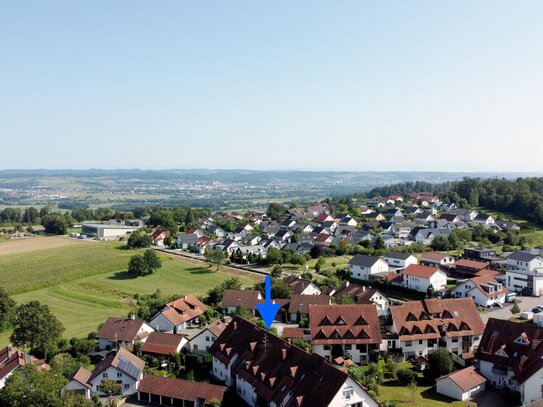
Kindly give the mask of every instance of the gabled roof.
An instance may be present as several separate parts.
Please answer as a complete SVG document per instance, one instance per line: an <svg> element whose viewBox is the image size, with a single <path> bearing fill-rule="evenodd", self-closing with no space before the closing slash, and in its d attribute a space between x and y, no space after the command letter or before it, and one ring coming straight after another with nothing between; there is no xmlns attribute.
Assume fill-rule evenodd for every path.
<svg viewBox="0 0 543 407"><path fill-rule="evenodd" d="M331 298L327 295L309 295L295 294L290 299L288 312L293 313L308 314L310 306L327 304L328 306L331 302Z"/></svg>
<svg viewBox="0 0 543 407"><path fill-rule="evenodd" d="M447 378L453 381L461 390L465 392L481 384L486 382L486 378L479 373L477 371L474 366L470 366L463 369L458 370L449 374L450 375L443 376L437 379L439 381Z"/></svg>
<svg viewBox="0 0 543 407"><path fill-rule="evenodd" d="M172 353L176 353L183 339L183 335L165 333L161 332L152 332L142 344L141 348L142 352L147 353L157 354L164 355L169 355Z"/></svg>
<svg viewBox="0 0 543 407"><path fill-rule="evenodd" d="M464 259L460 259L455 262L456 269L457 268L464 268L476 270L481 270L489 268L489 264L485 262L481 262L472 260Z"/></svg>
<svg viewBox="0 0 543 407"><path fill-rule="evenodd" d="M368 304L372 303L371 299L374 295L378 293L383 297L386 297L375 288L367 287L347 281L344 281L338 288L334 289L332 295L335 299L339 299L343 296L346 295L353 299L355 303L360 304ZM331 294L332 289L327 290L327 294Z"/></svg>
<svg viewBox="0 0 543 407"><path fill-rule="evenodd" d="M97 338L112 341L116 341L131 342L138 339L138 332L146 322L142 320L136 320L125 318L109 317L97 333Z"/></svg>
<svg viewBox="0 0 543 407"><path fill-rule="evenodd" d="M474 284L475 288L479 290L482 294L489 298L497 295L504 294L508 292L507 288L496 280L492 275L485 275L481 276L473 277L468 280ZM490 293L483 288L490 285L501 286L501 289L494 291Z"/></svg>
<svg viewBox="0 0 543 407"><path fill-rule="evenodd" d="M376 307L372 304L357 304L353 305L314 305L309 308L309 318L312 344L340 344L344 343L359 344L376 344L381 342L381 335L379 321Z"/></svg>
<svg viewBox="0 0 543 407"><path fill-rule="evenodd" d="M371 267L380 260L381 260L380 257L364 255L362 254L357 254L349 261L349 265L354 265L362 267Z"/></svg>
<svg viewBox="0 0 543 407"><path fill-rule="evenodd" d="M226 391L226 387L200 382L191 381L180 379L150 375L146 375L139 384L138 391L155 395L160 395L164 397L169 397L181 400L196 402L200 399L207 403L214 399L221 401Z"/></svg>
<svg viewBox="0 0 543 407"><path fill-rule="evenodd" d="M390 309L394 323L402 341L425 339L437 339L441 337L440 331L440 327L444 330L447 337L455 337L475 335L479 335L484 331L484 326L473 302L471 298L454 298L452 299L430 299L419 301L409 301L397 306L392 306Z"/></svg>
<svg viewBox="0 0 543 407"><path fill-rule="evenodd" d="M450 256L444 253L434 252L427 252L422 254L422 259L428 259L432 260L441 261L447 257L451 257Z"/></svg>
<svg viewBox="0 0 543 407"><path fill-rule="evenodd" d="M283 404L291 395L293 401L287 405L291 407L328 407L331 402L348 378L348 374L336 368L320 355L313 353L308 353L301 349L237 316L208 350L218 362L231 365L232 374L236 375L254 387L258 396L267 403ZM298 404L291 404L296 400Z"/></svg>
<svg viewBox="0 0 543 407"><path fill-rule="evenodd" d="M110 367L114 367L135 380L137 380L143 372L145 366L145 362L127 350L121 347L116 353L114 352L109 353L107 357L96 365L89 378L87 383L91 383L95 378L99 376Z"/></svg>
<svg viewBox="0 0 543 407"><path fill-rule="evenodd" d="M413 255L409 254L411 253L395 252L390 252L385 255L386 258L398 259L401 260L406 260Z"/></svg>
<svg viewBox="0 0 543 407"><path fill-rule="evenodd" d="M0 380L4 378L14 370L21 366L24 366L30 364L43 364L44 362L35 358L29 354L25 353L14 347L8 345L0 350Z"/></svg>
<svg viewBox="0 0 543 407"><path fill-rule="evenodd" d="M195 318L204 313L207 309L207 307L193 295L187 295L166 304L164 307L159 313L152 318L155 319L158 314L162 314L169 322L176 326L182 324Z"/></svg>
<svg viewBox="0 0 543 407"><path fill-rule="evenodd" d="M427 266L415 264L411 264L400 272L402 275L406 275L416 277L429 279L436 273L440 271L438 267Z"/></svg>
<svg viewBox="0 0 543 407"><path fill-rule="evenodd" d="M256 305L264 302L262 295L259 290L225 290L224 293L223 298L220 304L222 308L232 307L236 307L242 304L246 310L256 310Z"/></svg>
<svg viewBox="0 0 543 407"><path fill-rule="evenodd" d="M510 254L507 258L512 260L524 262L529 262L535 259L540 256L537 254L524 251L518 251Z"/></svg>
<svg viewBox="0 0 543 407"><path fill-rule="evenodd" d="M85 369L82 365L74 375L73 375L71 380L75 381L84 386L88 388L92 388L92 384L89 384L89 380L91 375L91 372L86 369Z"/></svg>
<svg viewBox="0 0 543 407"><path fill-rule="evenodd" d="M285 283L286 283L292 288L293 292L293 294L302 294L305 289L309 286L313 285L317 286L311 280L303 279L296 276L291 275L284 278Z"/></svg>
<svg viewBox="0 0 543 407"><path fill-rule="evenodd" d="M499 366L506 366L511 367L516 378L519 383L523 383L543 368L543 330L535 324L519 323L506 320L491 318L488 321L479 345L476 357L483 361L487 361ZM518 340L521 336L526 344L522 343Z"/></svg>

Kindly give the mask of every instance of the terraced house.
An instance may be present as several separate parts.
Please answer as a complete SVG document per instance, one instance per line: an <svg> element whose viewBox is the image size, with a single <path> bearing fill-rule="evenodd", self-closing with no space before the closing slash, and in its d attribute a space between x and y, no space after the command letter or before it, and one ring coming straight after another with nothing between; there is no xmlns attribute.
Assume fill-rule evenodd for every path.
<svg viewBox="0 0 543 407"><path fill-rule="evenodd" d="M421 301L410 301L397 306L392 306L391 311L393 324L390 328L391 333L397 334L397 342L391 340L390 347L400 349L405 360L411 357L424 356L439 346L444 347L452 353L462 358L467 358L477 347L484 329L483 323L471 298L461 299L429 299Z"/></svg>
<svg viewBox="0 0 543 407"><path fill-rule="evenodd" d="M336 368L320 355L307 352L237 316L218 338L210 349L213 359L212 373L215 378L230 387L235 387L237 394L248 406L285 407L377 407L378 403L358 384L345 372Z"/></svg>
<svg viewBox="0 0 543 407"><path fill-rule="evenodd" d="M333 360L346 354L350 355L353 362L366 365L369 361L378 359L380 345L382 340L378 315L374 304L356 304L354 305L314 305L309 308L309 314L311 342L314 352L328 359Z"/></svg>

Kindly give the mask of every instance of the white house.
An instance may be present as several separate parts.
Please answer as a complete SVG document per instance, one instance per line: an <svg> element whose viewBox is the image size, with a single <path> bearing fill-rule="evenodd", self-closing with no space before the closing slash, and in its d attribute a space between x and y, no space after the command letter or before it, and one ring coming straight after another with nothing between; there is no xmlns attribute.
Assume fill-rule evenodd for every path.
<svg viewBox="0 0 543 407"><path fill-rule="evenodd" d="M539 251L536 252L528 251L520 251L510 254L507 258L506 269L506 281L507 289L512 292L523 293L527 295L539 296L543 294L543 258L539 255Z"/></svg>
<svg viewBox="0 0 543 407"><path fill-rule="evenodd" d="M192 337L190 341L190 351L193 353L208 353L209 349L215 341L220 335L224 330L230 321L229 318L227 322L223 322L219 320L212 324L207 325L200 333Z"/></svg>
<svg viewBox="0 0 543 407"><path fill-rule="evenodd" d="M541 339L541 330L537 325L525 323L518 323L506 320L489 318L476 355L479 360L479 371L493 387L504 388L520 393L521 403L525 405L542 398L542 383L541 378L543 374L543 343Z"/></svg>
<svg viewBox="0 0 543 407"><path fill-rule="evenodd" d="M394 252L390 252L384 256L384 260L387 262L390 267L399 268L405 268L412 264L418 264L418 261L416 257L408 253Z"/></svg>
<svg viewBox="0 0 543 407"><path fill-rule="evenodd" d="M193 295L187 295L178 299L168 303L156 314L152 318L150 322L151 326L158 331L170 333L171 332L175 333L196 322L199 316L207 310L207 307Z"/></svg>
<svg viewBox="0 0 543 407"><path fill-rule="evenodd" d="M443 289L447 283L447 274L443 271L435 267L411 264L399 273L402 277L402 286L406 288L422 292L426 292L431 285L434 290Z"/></svg>
<svg viewBox="0 0 543 407"><path fill-rule="evenodd" d="M489 215L479 214L474 218L475 223L479 225L491 225L495 223L495 221L493 217Z"/></svg>
<svg viewBox="0 0 543 407"><path fill-rule="evenodd" d="M339 287L331 289L327 293L338 301L344 296L347 296L353 300L357 304L373 303L376 307L379 316L390 316L390 309L391 301L382 293L377 289L360 285L345 281Z"/></svg>
<svg viewBox="0 0 543 407"><path fill-rule="evenodd" d="M16 348L9 345L0 350L0 390L4 387L7 380L19 367L32 364L38 366L38 368L45 366L45 362L43 360L39 360L27 353L23 352Z"/></svg>
<svg viewBox="0 0 543 407"><path fill-rule="evenodd" d="M285 283L289 285L293 289L293 294L310 295L321 295L322 291L319 286L318 286L310 280L304 279L300 277L294 276L288 276L284 278Z"/></svg>
<svg viewBox="0 0 543 407"><path fill-rule="evenodd" d="M77 372L73 375L71 379L62 390L62 394L66 391L71 391L77 394L83 395L85 398L90 399L92 386L88 381L92 373L83 367L80 367Z"/></svg>
<svg viewBox="0 0 543 407"><path fill-rule="evenodd" d="M375 274L380 273L388 272L388 263L379 257L356 254L349 262L350 271L351 277L356 279L363 280L369 280L371 275Z"/></svg>
<svg viewBox="0 0 543 407"><path fill-rule="evenodd" d="M102 389L102 380L107 379L112 380L120 385L120 394L127 395L135 393L138 389L139 383L143 376L143 370L145 366L145 362L125 349L121 347L117 353L111 352L104 360L97 364L92 373L87 371L79 371L80 374L77 380L72 379L69 383L69 387L74 387L80 382L79 378L88 376L87 383L90 387L90 392L102 396L108 396Z"/></svg>
<svg viewBox="0 0 543 407"><path fill-rule="evenodd" d="M455 259L451 256L443 253L435 252L427 252L421 255L421 264L431 266L436 266L438 267L443 266L447 268L455 264Z"/></svg>
<svg viewBox="0 0 543 407"><path fill-rule="evenodd" d="M393 333L398 335L399 346L405 359L412 357L422 356L426 357L428 353L440 346L445 348L450 352L459 356L464 353L473 352L479 344L484 327L476 307L471 299L465 298L461 299L428 299L420 301L409 301L399 305L391 307L392 325L389 329Z"/></svg>
<svg viewBox="0 0 543 407"><path fill-rule="evenodd" d="M324 358L314 353L308 353L297 347L241 318L235 318L211 347L210 352L213 356L212 375L229 387L235 386L237 395L249 406L254 407L265 404L274 407L288 405L306 407L315 406L338 407L378 407L378 403L345 372L336 368ZM239 358L243 358L243 363L236 363Z"/></svg>
<svg viewBox="0 0 543 407"><path fill-rule="evenodd" d="M497 303L504 304L506 300L507 289L492 276L487 275L485 276L475 277L464 280L457 280L457 283L455 291L455 296L459 298L472 298L476 305L483 307L489 307Z"/></svg>
<svg viewBox="0 0 543 407"><path fill-rule="evenodd" d="M436 381L436 389L437 393L462 401L468 400L481 392L485 390L486 378L479 373L477 371L473 365L453 372L448 375L440 377Z"/></svg>
<svg viewBox="0 0 543 407"><path fill-rule="evenodd" d="M100 350L112 349L116 349L119 347L131 348L135 343L144 341L150 333L154 331L153 327L142 320L138 320L127 318L110 317L104 323L96 335L99 341L98 346Z"/></svg>

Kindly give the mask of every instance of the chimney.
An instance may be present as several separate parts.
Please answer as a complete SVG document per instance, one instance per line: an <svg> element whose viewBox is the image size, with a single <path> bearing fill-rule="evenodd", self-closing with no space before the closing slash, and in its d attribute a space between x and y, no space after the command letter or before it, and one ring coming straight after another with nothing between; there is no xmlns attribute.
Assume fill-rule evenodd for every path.
<svg viewBox="0 0 543 407"><path fill-rule="evenodd" d="M135 316L132 312L129 316L130 321L131 320L135 320Z"/></svg>
<svg viewBox="0 0 543 407"><path fill-rule="evenodd" d="M349 287L350 283L348 280L346 283L346 287Z"/></svg>
<svg viewBox="0 0 543 407"><path fill-rule="evenodd" d="M362 288L363 293L364 291L365 293L366 288L364 285Z"/></svg>
<svg viewBox="0 0 543 407"><path fill-rule="evenodd" d="M284 360L285 360L287 355L287 351L284 347L282 350L281 348L281 359Z"/></svg>
<svg viewBox="0 0 543 407"><path fill-rule="evenodd" d="M234 321L233 324L233 328L235 332L237 329L237 321Z"/></svg>

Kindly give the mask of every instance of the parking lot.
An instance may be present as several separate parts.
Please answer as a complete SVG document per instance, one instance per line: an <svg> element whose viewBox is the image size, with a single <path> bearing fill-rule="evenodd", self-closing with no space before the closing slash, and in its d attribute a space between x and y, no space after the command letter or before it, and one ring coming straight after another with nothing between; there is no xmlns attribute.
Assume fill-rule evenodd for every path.
<svg viewBox="0 0 543 407"><path fill-rule="evenodd" d="M513 316L510 310L511 303L504 304L504 309L499 308L495 308L489 311L486 311L480 314L482 320L485 325L489 318L508 319ZM543 298L537 297L520 297L516 297L519 302L519 306L522 312L526 310L531 311L535 306L539 305L543 305Z"/></svg>

